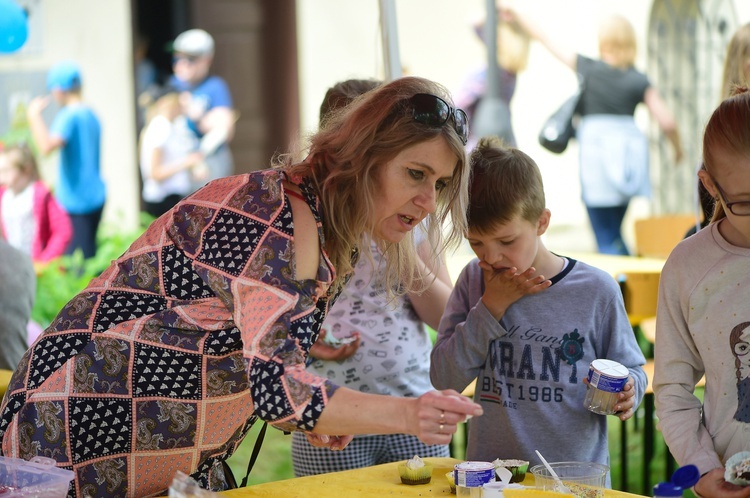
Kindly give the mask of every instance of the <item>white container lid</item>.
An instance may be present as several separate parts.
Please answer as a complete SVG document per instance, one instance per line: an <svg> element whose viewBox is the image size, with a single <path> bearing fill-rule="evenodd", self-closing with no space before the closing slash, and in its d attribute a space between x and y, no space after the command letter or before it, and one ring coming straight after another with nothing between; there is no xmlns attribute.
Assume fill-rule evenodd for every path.
<svg viewBox="0 0 750 498"><path fill-rule="evenodd" d="M596 359L591 362L592 367L601 374L613 378L627 378L629 375L629 370L624 366L616 361L605 359Z"/></svg>

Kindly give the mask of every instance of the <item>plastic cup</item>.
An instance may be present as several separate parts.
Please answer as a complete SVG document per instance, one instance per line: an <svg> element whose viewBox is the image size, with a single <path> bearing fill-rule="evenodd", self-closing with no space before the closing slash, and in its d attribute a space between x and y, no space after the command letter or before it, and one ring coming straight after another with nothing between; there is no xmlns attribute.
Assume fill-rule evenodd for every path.
<svg viewBox="0 0 750 498"><path fill-rule="evenodd" d="M563 483L576 496L580 498L603 498L606 482L606 477L610 467L599 463L570 461L568 462L550 462L550 465ZM555 491L555 480L544 465L536 465L530 469L535 479L535 487L539 489Z"/></svg>

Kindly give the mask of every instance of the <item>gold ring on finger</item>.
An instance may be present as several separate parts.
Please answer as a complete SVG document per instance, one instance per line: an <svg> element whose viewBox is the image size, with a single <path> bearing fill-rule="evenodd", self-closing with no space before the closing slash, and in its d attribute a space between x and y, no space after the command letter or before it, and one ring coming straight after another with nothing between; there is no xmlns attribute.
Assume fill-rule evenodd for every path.
<svg viewBox="0 0 750 498"><path fill-rule="evenodd" d="M441 423L439 426L439 431L437 432L441 433L442 433L442 432L444 428L444 424Z"/></svg>
<svg viewBox="0 0 750 498"><path fill-rule="evenodd" d="M443 424L445 423L445 412L443 411L441 411L440 418L440 423Z"/></svg>

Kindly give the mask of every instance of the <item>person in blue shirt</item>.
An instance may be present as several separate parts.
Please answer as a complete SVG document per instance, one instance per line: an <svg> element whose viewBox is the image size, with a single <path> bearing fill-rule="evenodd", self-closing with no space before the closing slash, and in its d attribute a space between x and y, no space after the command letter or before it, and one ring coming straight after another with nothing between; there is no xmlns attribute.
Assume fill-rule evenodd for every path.
<svg viewBox="0 0 750 498"><path fill-rule="evenodd" d="M191 29L180 34L173 42L173 74L169 81L169 85L181 93L189 125L200 140L200 152L204 154L207 174L198 176L206 178L194 187L199 187L208 181L233 174L233 158L228 145L234 134L234 126L237 118L228 86L221 77L210 74L210 68L213 61L214 49L214 41L210 34L201 29Z"/></svg>
<svg viewBox="0 0 750 498"><path fill-rule="evenodd" d="M33 138L40 153L46 155L56 150L60 150L60 165L59 176L55 193L58 200L70 217L73 227L73 236L65 254L71 254L80 248L85 258L92 258L96 253L96 238L106 198L106 189L100 170L101 124L93 109L83 101L81 91L81 73L77 64L65 61L54 65L48 73L47 86L52 95L35 97L28 105L27 116ZM61 107L49 129L41 114L52 99Z"/></svg>

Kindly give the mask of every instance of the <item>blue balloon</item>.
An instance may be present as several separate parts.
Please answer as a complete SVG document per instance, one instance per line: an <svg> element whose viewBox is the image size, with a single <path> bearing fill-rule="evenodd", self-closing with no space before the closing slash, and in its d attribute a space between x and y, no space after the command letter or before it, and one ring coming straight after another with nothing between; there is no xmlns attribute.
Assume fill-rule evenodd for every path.
<svg viewBox="0 0 750 498"><path fill-rule="evenodd" d="M11 0L0 0L0 53L10 53L14 52L22 47L26 41L28 36L27 17L25 11L17 4Z"/></svg>

